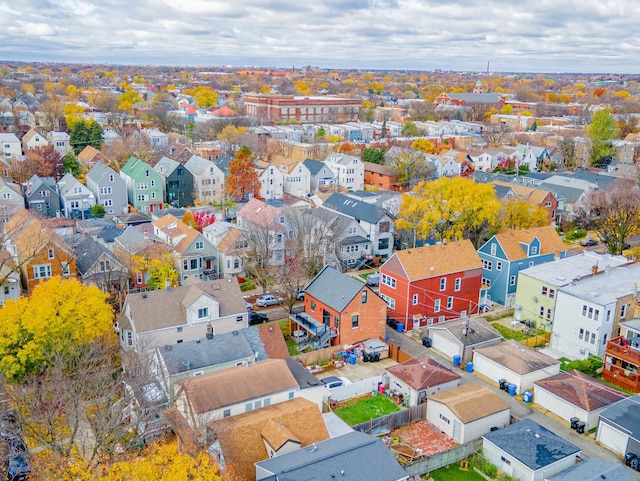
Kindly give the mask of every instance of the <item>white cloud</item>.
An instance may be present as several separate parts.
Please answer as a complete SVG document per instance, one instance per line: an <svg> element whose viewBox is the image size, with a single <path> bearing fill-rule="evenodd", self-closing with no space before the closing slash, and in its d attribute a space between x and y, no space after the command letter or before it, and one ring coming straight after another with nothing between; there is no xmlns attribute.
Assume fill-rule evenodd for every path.
<svg viewBox="0 0 640 481"><path fill-rule="evenodd" d="M310 64L329 67L483 70L488 60L497 71L603 71L636 73L640 64L640 41L635 34L640 3L617 0L606 2L591 0L523 0L516 2L509 0L329 0L318 2L283 0L191 0L187 1L159 0L23 0L11 6L0 5L0 58L20 60L119 62L215 65L219 64L281 66Z"/></svg>

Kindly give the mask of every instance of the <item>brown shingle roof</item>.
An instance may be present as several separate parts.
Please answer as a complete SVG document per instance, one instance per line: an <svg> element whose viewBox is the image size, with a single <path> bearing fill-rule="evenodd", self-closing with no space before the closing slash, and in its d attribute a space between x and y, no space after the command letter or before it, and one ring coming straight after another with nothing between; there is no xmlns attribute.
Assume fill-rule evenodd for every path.
<svg viewBox="0 0 640 481"><path fill-rule="evenodd" d="M528 374L543 369L559 365L559 361L547 355L526 346L514 340L510 340L488 347L476 348L474 352L480 354L498 364L520 375Z"/></svg>
<svg viewBox="0 0 640 481"><path fill-rule="evenodd" d="M238 217L242 217L250 222L259 226L264 227L271 225L277 218L280 213L280 210L257 199L253 198L248 201L238 213Z"/></svg>
<svg viewBox="0 0 640 481"><path fill-rule="evenodd" d="M88 165L95 162L100 154L100 151L91 146L86 146L78 155L77 157L80 162L85 165Z"/></svg>
<svg viewBox="0 0 640 481"><path fill-rule="evenodd" d="M231 282L223 280L199 282L193 285L180 286L169 290L158 290L141 293L132 293L128 295L125 302L130 310L130 315L137 333L143 333L169 327L186 325L187 321L183 301L185 297L194 298L202 294L209 295L219 302L220 317L246 312L246 306L237 282L231 278Z"/></svg>
<svg viewBox="0 0 640 481"><path fill-rule="evenodd" d="M463 385L429 396L429 402L433 401L442 403L448 407L463 423L467 423L478 420L499 412L509 409L509 406L502 398L487 387L473 384L463 384Z"/></svg>
<svg viewBox="0 0 640 481"><path fill-rule="evenodd" d="M183 389L194 413L199 414L206 413L249 400L300 387L283 359L267 359L253 364L249 367L245 366L240 366L195 377L176 383L179 387L177 397Z"/></svg>
<svg viewBox="0 0 640 481"><path fill-rule="evenodd" d="M511 189L516 195L520 199L534 206L540 206L544 199L549 193L548 191L511 183L498 181L494 181L493 184L503 186Z"/></svg>
<svg viewBox="0 0 640 481"><path fill-rule="evenodd" d="M425 357L420 359L413 359L397 365L387 368L388 372L405 382L414 389L419 391L460 379L461 376L441 365L429 357Z"/></svg>
<svg viewBox="0 0 640 481"><path fill-rule="evenodd" d="M553 226L552 225L527 229L504 229L495 236L510 261L527 258L527 253L522 244L529 245L536 237L540 242L540 251L537 255L545 255L568 250L568 248L564 243Z"/></svg>
<svg viewBox="0 0 640 481"><path fill-rule="evenodd" d="M383 271L388 262L392 266L391 260L395 258L399 260L402 268L409 280L418 280L446 274L482 268L482 262L470 240L466 239L445 244L432 245L398 251L381 267Z"/></svg>
<svg viewBox="0 0 640 481"><path fill-rule="evenodd" d="M262 324L258 326L260 339L262 340L266 353L270 359L285 359L290 357L290 355L282 331L277 324L271 323L267 324Z"/></svg>
<svg viewBox="0 0 640 481"><path fill-rule="evenodd" d="M548 391L560 398L588 412L591 412L604 407L628 397L627 395L616 390L577 370L570 370L542 380L534 381L535 385Z"/></svg>
<svg viewBox="0 0 640 481"><path fill-rule="evenodd" d="M300 444L300 441L282 422L278 423L270 419L266 423L261 432L262 436L265 440L274 450L279 450L286 442L291 441Z"/></svg>
<svg viewBox="0 0 640 481"><path fill-rule="evenodd" d="M239 479L255 479L255 463L269 458L263 440L262 433L268 422L284 425L300 443L304 447L329 439L329 435L322 416L316 404L303 398L298 398L243 414L211 422L207 426L208 432L218 439L226 465L232 466Z"/></svg>
<svg viewBox="0 0 640 481"><path fill-rule="evenodd" d="M223 238L219 243L217 247L219 251L228 255L228 254L232 253L236 242L242 237L243 231L237 228L230 228L227 232Z"/></svg>
<svg viewBox="0 0 640 481"><path fill-rule="evenodd" d="M363 162L365 172L369 172L378 173L391 177L395 177L394 172L392 168L386 165L377 164L372 162Z"/></svg>

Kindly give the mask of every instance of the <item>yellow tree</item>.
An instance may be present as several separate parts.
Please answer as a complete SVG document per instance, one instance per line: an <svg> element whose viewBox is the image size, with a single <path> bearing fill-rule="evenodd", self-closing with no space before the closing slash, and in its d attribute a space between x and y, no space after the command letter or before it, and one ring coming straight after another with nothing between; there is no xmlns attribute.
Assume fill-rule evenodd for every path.
<svg viewBox="0 0 640 481"><path fill-rule="evenodd" d="M501 208L500 203L496 200L493 186L489 184L480 184L468 178L455 177L453 178L441 178L435 181L418 183L410 194L405 194L401 203L396 222L397 229L405 232L405 238L408 244L414 246L420 240L425 240L433 236L441 241L464 238L469 238L477 247L483 230L494 224Z"/></svg>
<svg viewBox="0 0 640 481"><path fill-rule="evenodd" d="M134 255L132 261L135 271L147 273L148 277L146 283L149 288L160 289L165 289L168 281L170 287L174 287L178 286L179 278L179 274L175 267L176 264L174 255L170 252L162 252L159 256L151 258L149 257Z"/></svg>
<svg viewBox="0 0 640 481"><path fill-rule="evenodd" d="M513 229L523 229L548 225L549 221L547 212L540 207L532 205L522 200L513 198L504 204L503 208L500 214L500 225Z"/></svg>
<svg viewBox="0 0 640 481"><path fill-rule="evenodd" d="M95 286L86 286L76 280L71 279L65 280L57 276L37 285L30 297L23 297L14 301L8 301L0 311L0 370L9 382L20 382L30 376L43 371L54 358L66 353L72 355L75 351L112 331L113 327L113 312L105 294Z"/></svg>
<svg viewBox="0 0 640 481"><path fill-rule="evenodd" d="M433 143L427 139L423 138L419 138L412 142L411 147L416 150L429 154L435 153L435 147Z"/></svg>
<svg viewBox="0 0 640 481"><path fill-rule="evenodd" d="M196 102L200 107L207 107L216 106L218 99L218 95L212 88L207 86L202 85L191 89L185 89L185 93L192 96Z"/></svg>
<svg viewBox="0 0 640 481"><path fill-rule="evenodd" d="M138 93L132 90L128 90L130 91L126 91L118 96L119 105L118 106L118 110L126 111L129 112L133 110L134 105L142 100Z"/></svg>

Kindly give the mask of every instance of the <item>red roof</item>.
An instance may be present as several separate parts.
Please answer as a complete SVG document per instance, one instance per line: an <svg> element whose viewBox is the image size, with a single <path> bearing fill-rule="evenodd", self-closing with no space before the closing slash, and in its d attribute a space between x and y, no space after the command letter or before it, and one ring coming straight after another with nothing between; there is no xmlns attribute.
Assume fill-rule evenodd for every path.
<svg viewBox="0 0 640 481"><path fill-rule="evenodd" d="M196 115L197 113L196 109L191 105L190 105L186 111L186 114L189 115Z"/></svg>
<svg viewBox="0 0 640 481"><path fill-rule="evenodd" d="M217 109L212 112L213 115L219 117L228 117L235 116L239 115L233 110L225 105Z"/></svg>

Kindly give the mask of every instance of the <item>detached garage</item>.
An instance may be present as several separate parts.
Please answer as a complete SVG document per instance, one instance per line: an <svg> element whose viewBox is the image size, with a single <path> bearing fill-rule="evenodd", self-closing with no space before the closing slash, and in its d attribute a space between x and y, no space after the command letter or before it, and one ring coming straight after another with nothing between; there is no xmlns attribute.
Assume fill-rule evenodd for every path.
<svg viewBox="0 0 640 481"><path fill-rule="evenodd" d="M453 361L454 356L459 356L463 364L472 360L473 350L481 347L485 347L497 344L501 342L502 338L501 334L489 323L484 318L460 318L440 324L430 326L428 330L428 335L431 339L432 347Z"/></svg>
<svg viewBox="0 0 640 481"><path fill-rule="evenodd" d="M623 456L629 453L640 455L640 395L635 395L611 405L605 410L600 415L596 437L596 441L613 451Z"/></svg>
<svg viewBox="0 0 640 481"><path fill-rule="evenodd" d="M517 394L532 389L534 382L543 379L556 375L560 372L560 361L513 340L509 340L493 346L475 349L473 356L474 368L476 372L492 380L497 384L502 379L517 386Z"/></svg>
<svg viewBox="0 0 640 481"><path fill-rule="evenodd" d="M569 422L573 417L585 422L587 431L597 427L600 414L612 404L628 397L627 395L616 390L579 371L571 370L545 379L534 382L534 402L538 405Z"/></svg>

